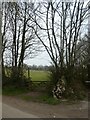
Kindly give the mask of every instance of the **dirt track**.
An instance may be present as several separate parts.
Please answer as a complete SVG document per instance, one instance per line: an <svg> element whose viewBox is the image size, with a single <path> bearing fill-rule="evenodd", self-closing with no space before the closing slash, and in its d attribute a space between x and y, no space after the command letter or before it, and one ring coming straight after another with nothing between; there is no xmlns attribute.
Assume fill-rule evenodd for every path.
<svg viewBox="0 0 90 120"><path fill-rule="evenodd" d="M27 112L22 112L22 111L16 108L15 108L3 103L3 112L2 117L5 118L37 118L37 116L31 114L25 113Z"/></svg>
<svg viewBox="0 0 90 120"><path fill-rule="evenodd" d="M30 101L31 102L27 102L18 98L14 97L3 96L3 103L4 103L20 110L27 113L32 114L41 118L54 118L52 117L61 118L88 118L88 103L87 101L83 101L78 104L68 105L66 104L52 105L45 104L32 102ZM4 110L4 105L3 108Z"/></svg>

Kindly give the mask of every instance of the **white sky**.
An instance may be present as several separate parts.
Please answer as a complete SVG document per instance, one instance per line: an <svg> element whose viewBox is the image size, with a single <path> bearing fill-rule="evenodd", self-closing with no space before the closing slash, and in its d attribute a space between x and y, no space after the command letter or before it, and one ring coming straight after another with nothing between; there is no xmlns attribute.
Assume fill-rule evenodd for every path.
<svg viewBox="0 0 90 120"><path fill-rule="evenodd" d="M46 51L45 51L41 53L40 51L40 54L38 54L39 55L31 59L31 58L30 59L24 60L24 63L28 64L28 65L43 65L44 66L44 65L50 65L51 63L50 64L51 61L49 56ZM90 0L84 0L86 2ZM1 1L5 1L5 0L1 0ZM8 0L11 1L11 0ZM44 1L42 0L42 1ZM7 1L7 0L6 1ZM31 0L30 1L31 1ZM33 0L32 0L33 1ZM73 0L72 0L73 1Z"/></svg>
<svg viewBox="0 0 90 120"><path fill-rule="evenodd" d="M24 63L30 65L39 65L37 66L41 65L45 66L46 65L50 65L51 60L50 59L50 58L45 50L44 52L41 52L37 54L39 55L35 57L31 59L31 58L27 60L24 60Z"/></svg>
<svg viewBox="0 0 90 120"><path fill-rule="evenodd" d="M46 65L51 65L51 62L50 64L51 60L47 52L45 51L43 52L39 54L37 54L39 55L35 57L31 59L31 58L27 60L24 60L24 64L25 63L29 65L39 65L37 66L41 65L45 66ZM86 4L89 0L85 0L87 1L83 0L85 1Z"/></svg>

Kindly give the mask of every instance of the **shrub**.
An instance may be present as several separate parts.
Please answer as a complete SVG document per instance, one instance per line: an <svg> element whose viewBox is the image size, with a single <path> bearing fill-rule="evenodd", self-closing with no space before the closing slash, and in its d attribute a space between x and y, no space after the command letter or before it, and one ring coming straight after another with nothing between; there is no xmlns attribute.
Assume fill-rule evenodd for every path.
<svg viewBox="0 0 90 120"><path fill-rule="evenodd" d="M66 89L63 96L66 98L70 99L73 100L71 99L76 99L80 100L81 98L81 100L85 98L87 95L86 89L82 82L83 81L77 80L72 80L71 83L66 85Z"/></svg>
<svg viewBox="0 0 90 120"><path fill-rule="evenodd" d="M50 70L51 74L50 75L50 80L51 80L47 87L48 88L48 92L55 97L59 99L63 98L62 97L70 99L84 99L86 96L86 89L84 84L83 83L83 79L82 75L83 77L83 71L84 73L85 69L82 69L78 67L77 68L73 67L70 67L70 69L68 68L64 68L63 75L64 73L65 80L64 78L65 84L63 85L61 81L62 81L62 79L59 73L61 72L59 70L58 73L56 71L54 67L53 66ZM85 81L86 76L84 75L85 76L84 79ZM53 94L52 92L53 90Z"/></svg>
<svg viewBox="0 0 90 120"><path fill-rule="evenodd" d="M21 68L14 67L11 72L11 73L10 77L8 77L5 75L3 75L3 81L2 79L3 83L3 86L9 86L7 85L11 86L9 85L14 86L18 88L20 87L23 88L24 87L29 89L29 88L31 84L31 78L27 79L29 78L26 78L25 74L24 76L24 70Z"/></svg>

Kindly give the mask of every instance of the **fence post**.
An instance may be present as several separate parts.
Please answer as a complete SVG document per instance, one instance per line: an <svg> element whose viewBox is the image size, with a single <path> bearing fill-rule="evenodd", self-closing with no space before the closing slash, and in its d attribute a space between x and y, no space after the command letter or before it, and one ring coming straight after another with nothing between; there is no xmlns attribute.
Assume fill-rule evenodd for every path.
<svg viewBox="0 0 90 120"><path fill-rule="evenodd" d="M30 79L30 71L28 66L28 79Z"/></svg>

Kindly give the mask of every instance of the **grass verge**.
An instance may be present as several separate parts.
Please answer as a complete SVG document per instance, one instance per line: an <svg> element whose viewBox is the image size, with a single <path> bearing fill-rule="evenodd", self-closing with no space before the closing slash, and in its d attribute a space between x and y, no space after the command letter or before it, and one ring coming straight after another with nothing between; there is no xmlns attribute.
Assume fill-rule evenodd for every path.
<svg viewBox="0 0 90 120"><path fill-rule="evenodd" d="M37 97L33 96L35 97L22 95L21 94L20 98L27 101L30 101L42 103L53 105L57 105L57 104L61 103L61 100L58 100L52 97L45 94L46 95L41 95Z"/></svg>
<svg viewBox="0 0 90 120"><path fill-rule="evenodd" d="M28 90L24 88L18 88L11 86L7 86L9 87L4 87L2 90L2 95L12 96L16 96L21 94L29 92L28 91Z"/></svg>
<svg viewBox="0 0 90 120"><path fill-rule="evenodd" d="M71 99L68 98L63 100L64 99L57 100L59 99L56 99L49 95L45 92L39 92L41 91L35 92L37 91L31 91L24 88L17 88L13 86L7 86L9 87L4 87L2 91L2 94L8 96L14 96L21 99L29 102L30 101L35 102L48 104L52 105L56 105L61 103L68 104L75 104L79 102L79 100L75 99L71 98L73 99L69 98Z"/></svg>

